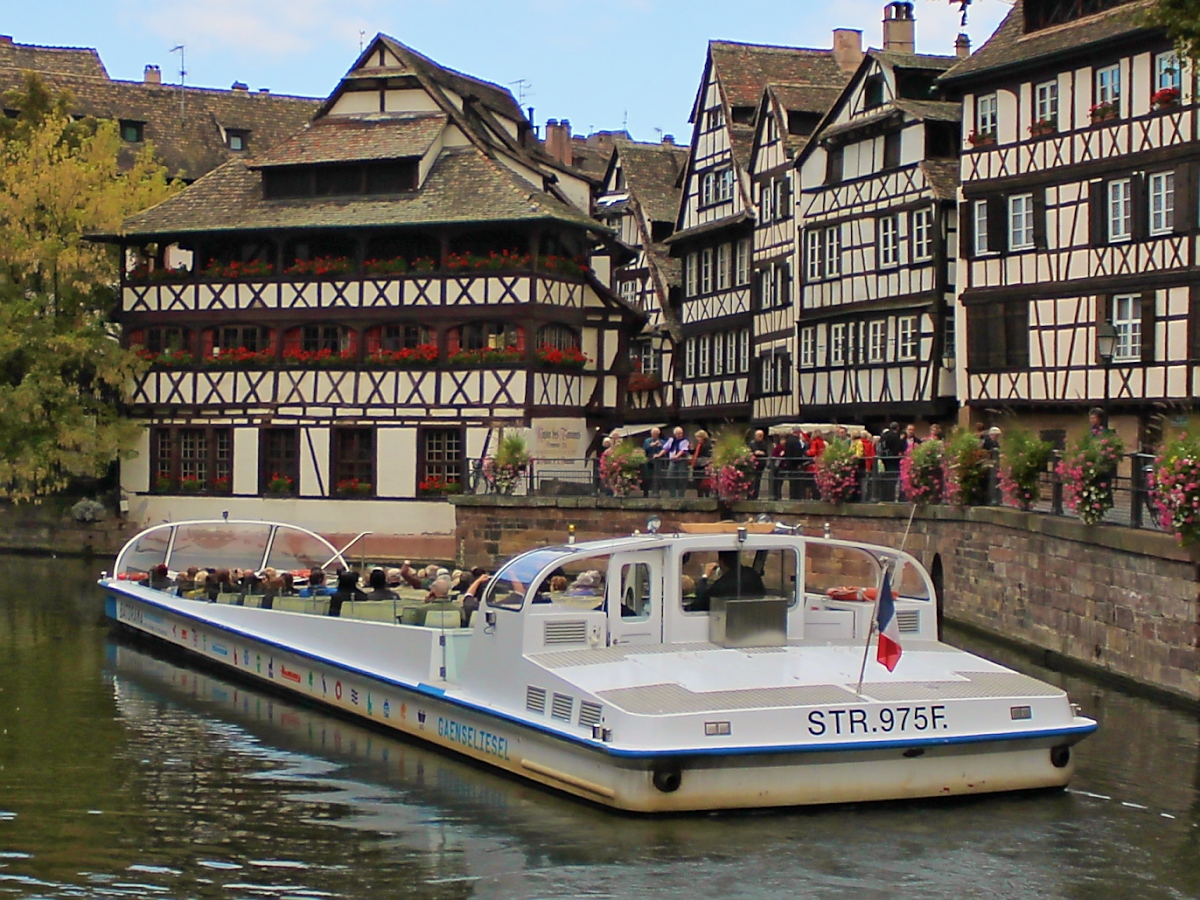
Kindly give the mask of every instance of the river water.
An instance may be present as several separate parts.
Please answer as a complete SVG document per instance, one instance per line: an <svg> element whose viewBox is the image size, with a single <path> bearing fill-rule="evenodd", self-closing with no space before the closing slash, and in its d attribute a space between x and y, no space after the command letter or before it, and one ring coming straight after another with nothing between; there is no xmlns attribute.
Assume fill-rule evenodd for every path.
<svg viewBox="0 0 1200 900"><path fill-rule="evenodd" d="M1038 670L990 645L970 648L1065 686L1102 728L1077 749L1077 776L1068 792L778 812L650 819L610 814L240 685L110 634L94 578L102 564L0 556L0 894L20 897L425 898L793 898L797 897L1116 898L1200 897L1200 737L1197 717L1079 679Z"/></svg>

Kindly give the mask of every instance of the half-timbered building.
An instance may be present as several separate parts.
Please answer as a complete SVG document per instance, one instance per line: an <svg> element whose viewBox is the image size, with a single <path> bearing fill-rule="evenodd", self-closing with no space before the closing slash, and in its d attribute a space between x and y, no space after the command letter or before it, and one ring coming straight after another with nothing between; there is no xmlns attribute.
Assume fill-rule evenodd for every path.
<svg viewBox="0 0 1200 900"><path fill-rule="evenodd" d="M689 161L681 180L683 189L675 234L669 239L672 255L682 261L684 288L680 314L683 342L681 416L693 422L748 421L752 415L753 243L756 212L750 173L751 152L764 90L768 83L839 90L861 58L860 32L841 30L835 32L833 51L711 41L702 78L690 115L693 131Z"/></svg>
<svg viewBox="0 0 1200 900"><path fill-rule="evenodd" d="M800 301L796 320L798 351L797 401L807 416L822 420L851 420L877 426L895 417L928 421L952 418L956 409L953 370L953 322L957 176L961 112L959 104L936 99L936 80L957 58L914 54L912 3L895 2L885 7L884 50L871 50L797 161L802 186L797 207L802 224L799 241Z"/></svg>
<svg viewBox="0 0 1200 900"><path fill-rule="evenodd" d="M1111 405L1130 444L1159 410L1193 406L1197 391L1200 332L1197 315L1197 173L1200 168L1195 78L1178 60L1164 32L1144 24L1144 3L1107 0L1019 0L990 41L944 76L942 84L963 94L965 140L962 157L962 211L964 271L959 299L967 359L959 374L959 392L970 413L981 417L993 410L1013 410L1044 432L1062 432L1090 405Z"/></svg>
<svg viewBox="0 0 1200 900"><path fill-rule="evenodd" d="M616 231L615 250L623 255L613 268L610 287L627 302L647 315L647 325L631 346L632 369L628 386L626 417L629 422L672 419L677 411L675 386L674 343L680 332L676 305L681 288L680 261L669 256L664 242L673 232L679 204L681 174L686 164L688 150L671 142L654 144L619 141L614 146L601 195L597 198L595 214Z"/></svg>
<svg viewBox="0 0 1200 900"><path fill-rule="evenodd" d="M395 507L372 502L381 498L433 501L467 486L470 461L486 457L504 428L526 429L537 458L582 457L593 429L621 415L631 340L646 318L595 279L586 257L604 228L588 215L591 184L546 154L508 90L444 68L387 36L376 37L305 128L268 152L226 163L170 199L127 220L116 240L135 262L123 275L120 315L126 340L151 362L127 396L129 413L146 427L136 458L123 467L122 483L141 519L210 513L262 515L261 497L289 503L280 516L327 531L450 532L454 521L446 504L420 503L397 521ZM163 252L173 246L191 257L190 267L163 268Z"/></svg>

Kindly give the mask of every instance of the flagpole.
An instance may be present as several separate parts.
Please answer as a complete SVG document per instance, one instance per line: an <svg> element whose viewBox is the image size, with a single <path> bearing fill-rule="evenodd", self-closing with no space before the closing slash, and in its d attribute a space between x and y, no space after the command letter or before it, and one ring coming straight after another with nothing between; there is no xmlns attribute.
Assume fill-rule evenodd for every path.
<svg viewBox="0 0 1200 900"><path fill-rule="evenodd" d="M887 577L887 570L890 560L884 564L882 574L876 588L876 595L870 625L866 639L859 677L856 688L856 694L861 697L861 689L865 674L865 669L869 655L871 639L875 632L878 622L879 605L883 582ZM899 550L899 552L903 552L918 505L914 502L911 509L910 514Z"/></svg>

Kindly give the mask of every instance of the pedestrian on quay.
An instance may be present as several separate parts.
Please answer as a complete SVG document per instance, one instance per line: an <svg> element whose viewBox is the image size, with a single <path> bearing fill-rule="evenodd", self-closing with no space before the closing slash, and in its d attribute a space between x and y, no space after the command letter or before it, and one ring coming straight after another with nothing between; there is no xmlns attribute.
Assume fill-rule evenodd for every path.
<svg viewBox="0 0 1200 900"><path fill-rule="evenodd" d="M917 436L915 424L910 423L906 426L903 438L903 453L911 452L915 447L922 443L921 439Z"/></svg>
<svg viewBox="0 0 1200 900"><path fill-rule="evenodd" d="M784 476L785 472L783 466L786 449L786 436L778 433L774 438L769 460L771 492L772 499L777 501L782 499Z"/></svg>
<svg viewBox="0 0 1200 900"><path fill-rule="evenodd" d="M900 459L905 450L904 441L899 424L893 420L879 438L878 455L883 467L883 479L878 499L882 501L895 501L899 483Z"/></svg>
<svg viewBox="0 0 1200 900"><path fill-rule="evenodd" d="M801 499L801 480L808 447L803 430L798 426L793 428L790 434L786 437L782 465L785 474L785 478L789 483L788 495L791 500Z"/></svg>
<svg viewBox="0 0 1200 900"><path fill-rule="evenodd" d="M695 485L698 497L708 497L711 493L711 480L709 476L708 469L711 460L713 449L709 433L703 429L699 429L695 435L691 461L692 480Z"/></svg>
<svg viewBox="0 0 1200 900"><path fill-rule="evenodd" d="M682 426L677 426L673 432L672 438L664 443L664 451L668 464L668 495L673 498L682 498L686 490L688 480L690 475L691 445Z"/></svg>
<svg viewBox="0 0 1200 900"><path fill-rule="evenodd" d="M747 443L753 459L754 475L749 494L749 499L754 500L758 499L763 475L770 453L770 447L766 440L766 435L763 429L756 429L753 433L753 438Z"/></svg>
<svg viewBox="0 0 1200 900"><path fill-rule="evenodd" d="M662 429L656 426L651 428L649 435L643 442L643 451L647 461L643 468L643 495L649 497L652 492L657 492L660 487L657 482L656 462L663 448Z"/></svg>

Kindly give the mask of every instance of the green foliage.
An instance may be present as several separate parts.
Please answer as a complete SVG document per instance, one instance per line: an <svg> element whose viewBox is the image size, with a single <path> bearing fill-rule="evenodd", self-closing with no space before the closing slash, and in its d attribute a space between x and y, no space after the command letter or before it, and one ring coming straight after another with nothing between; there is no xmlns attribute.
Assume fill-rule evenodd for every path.
<svg viewBox="0 0 1200 900"><path fill-rule="evenodd" d="M642 486L642 476L647 460L645 452L635 442L621 439L601 455L599 469L601 480L607 489L616 497L624 497Z"/></svg>
<svg viewBox="0 0 1200 900"><path fill-rule="evenodd" d="M1168 36L1174 43L1178 54L1181 58L1195 62L1200 60L1200 0L1157 0L1145 10L1145 20L1147 24L1159 26L1165 28Z"/></svg>
<svg viewBox="0 0 1200 900"><path fill-rule="evenodd" d="M496 465L501 465L522 468L528 464L530 460L526 438L520 432L511 432L502 435L495 456Z"/></svg>
<svg viewBox="0 0 1200 900"><path fill-rule="evenodd" d="M729 465L749 472L753 467L753 457L741 432L736 429L726 429L719 433L713 440L713 451L710 464L715 472Z"/></svg>
<svg viewBox="0 0 1200 900"><path fill-rule="evenodd" d="M117 164L122 145L115 122L71 119L69 95L53 95L31 74L23 90L4 95L4 106L22 111L20 117L0 121L0 497L19 502L62 489L74 476L100 475L112 461L130 450L139 428L117 416L118 401L129 380L145 363L119 346L107 314L117 300L118 250L83 239L88 231L114 232L128 214L163 200L174 190L147 146L124 171Z"/></svg>
<svg viewBox="0 0 1200 900"><path fill-rule="evenodd" d="M835 437L827 442L824 450L815 462L815 481L821 500L830 503L843 503L851 501L857 492L859 479L860 459L854 452L853 444L849 440Z"/></svg>
<svg viewBox="0 0 1200 900"><path fill-rule="evenodd" d="M1030 510L1040 497L1040 477L1046 470L1053 448L1050 442L1039 439L1027 430L1017 427L1010 427L1004 434L1001 444L1000 480L1002 489L1010 502L1022 509Z"/></svg>
<svg viewBox="0 0 1200 900"><path fill-rule="evenodd" d="M955 430L946 444L944 462L947 501L959 507L987 504L987 481L992 462L991 456L982 446L979 438L968 430L960 428Z"/></svg>

